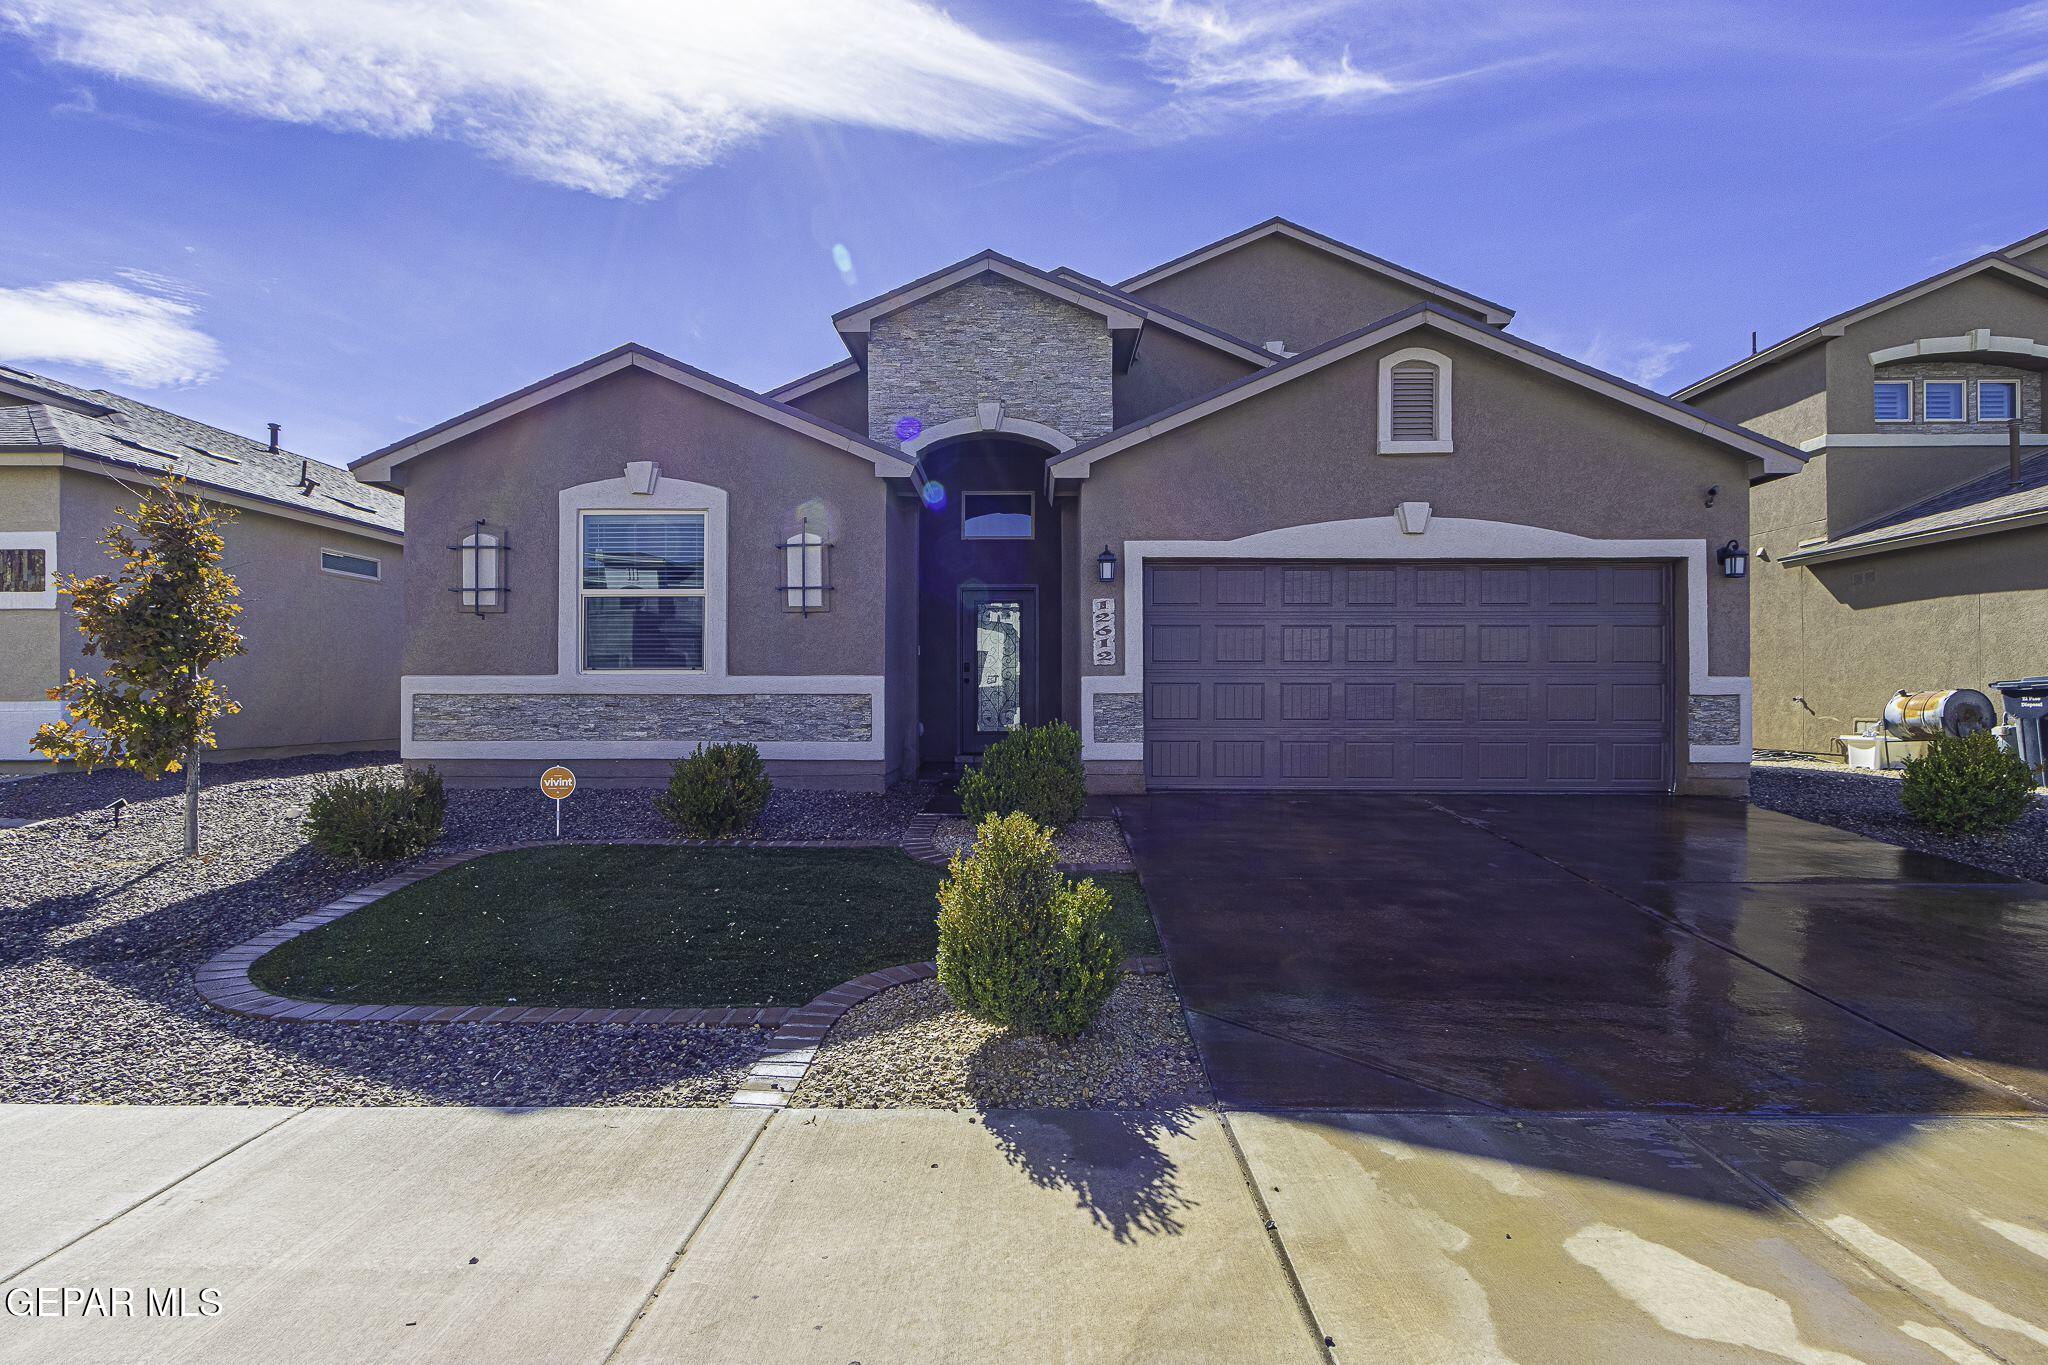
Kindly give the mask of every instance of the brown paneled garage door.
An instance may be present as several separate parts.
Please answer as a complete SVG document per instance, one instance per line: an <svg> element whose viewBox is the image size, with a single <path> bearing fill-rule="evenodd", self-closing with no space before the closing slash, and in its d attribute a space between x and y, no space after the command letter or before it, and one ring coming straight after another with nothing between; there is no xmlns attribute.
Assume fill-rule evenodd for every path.
<svg viewBox="0 0 2048 1365"><path fill-rule="evenodd" d="M1672 585L1664 565L1618 563L1171 563L1147 567L1145 586L1145 763L1150 788L1574 791L1667 790L1672 780Z"/></svg>

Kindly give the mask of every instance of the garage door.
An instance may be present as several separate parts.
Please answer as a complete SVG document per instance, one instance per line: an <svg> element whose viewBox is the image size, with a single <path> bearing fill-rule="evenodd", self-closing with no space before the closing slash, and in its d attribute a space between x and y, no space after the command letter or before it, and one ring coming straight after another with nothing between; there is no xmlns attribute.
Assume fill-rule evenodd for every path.
<svg viewBox="0 0 2048 1365"><path fill-rule="evenodd" d="M1667 790L1671 784L1673 695L1670 575L1657 563L1236 563L1148 565L1145 586L1145 738L1147 782L1152 788L1569 791Z"/></svg>

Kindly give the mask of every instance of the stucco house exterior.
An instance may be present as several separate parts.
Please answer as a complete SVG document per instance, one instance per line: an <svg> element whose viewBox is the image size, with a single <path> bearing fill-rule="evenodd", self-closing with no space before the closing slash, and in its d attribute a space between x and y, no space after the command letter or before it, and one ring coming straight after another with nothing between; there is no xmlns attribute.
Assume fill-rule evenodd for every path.
<svg viewBox="0 0 2048 1365"><path fill-rule="evenodd" d="M2042 375L2048 368L2048 232L1970 261L1823 321L1679 391L1679 399L1797 447L1809 457L1803 473L1756 489L1752 502L1752 667L1758 747L1838 754L1838 738L1880 718L1886 703L1900 689L1978 688L1998 700L1992 682L2048 674L2048 440L2042 420Z"/></svg>
<svg viewBox="0 0 2048 1365"><path fill-rule="evenodd" d="M193 492L238 514L225 531L227 565L238 581L247 654L218 664L213 673L243 709L217 724L218 759L393 748L397 738L397 678L402 629L403 502L394 492L362 484L346 471L104 390L89 390L17 369L0 367L0 770L47 765L27 744L39 725L62 718L62 708L45 695L69 673L96 670L56 583L61 573L97 574L116 567L96 542L163 472L175 469Z"/></svg>
<svg viewBox="0 0 2048 1365"><path fill-rule="evenodd" d="M746 739L784 782L876 787L924 767L970 760L1009 727L1060 718L1079 728L1092 788L1743 792L1750 750L1747 582L1725 576L1716 549L1748 537L1748 484L1798 470L1797 450L1514 338L1504 306L1277 218L1116 284L984 251L835 315L845 359L762 394L631 343L368 455L351 466L362 480L405 492L410 555L401 707L402 753L459 781L528 782L549 763L571 763L585 782L650 782L703 740Z"/></svg>

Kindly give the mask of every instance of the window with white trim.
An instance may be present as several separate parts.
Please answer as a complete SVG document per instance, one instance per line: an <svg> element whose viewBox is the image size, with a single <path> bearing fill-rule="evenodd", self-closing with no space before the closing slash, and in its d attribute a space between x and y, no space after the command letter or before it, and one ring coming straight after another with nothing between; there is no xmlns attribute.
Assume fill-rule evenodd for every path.
<svg viewBox="0 0 2048 1365"><path fill-rule="evenodd" d="M580 514L581 665L585 671L692 672L703 671L706 598L705 557L706 515L702 512L624 513L591 511Z"/></svg>
<svg viewBox="0 0 2048 1365"><path fill-rule="evenodd" d="M341 576L373 581L381 579L381 563L373 557L322 548L320 552L320 567L325 572Z"/></svg>
<svg viewBox="0 0 2048 1365"><path fill-rule="evenodd" d="M1922 407L1924 420L1928 422L1959 422L1966 419L1965 395L1966 383L1961 380L1928 380L1923 382Z"/></svg>
<svg viewBox="0 0 2048 1365"><path fill-rule="evenodd" d="M1451 414L1452 363L1446 355L1414 347L1381 357L1379 373L1379 451L1384 454L1423 453L1449 453L1452 449Z"/></svg>
<svg viewBox="0 0 2048 1365"><path fill-rule="evenodd" d="M2016 381L1980 381L1978 385L1977 416L1979 421L2012 421L2018 414L2018 387Z"/></svg>
<svg viewBox="0 0 2048 1365"><path fill-rule="evenodd" d="M1910 381L1879 381L1874 386L1874 419L1878 422L1910 422L1912 418L1912 385Z"/></svg>

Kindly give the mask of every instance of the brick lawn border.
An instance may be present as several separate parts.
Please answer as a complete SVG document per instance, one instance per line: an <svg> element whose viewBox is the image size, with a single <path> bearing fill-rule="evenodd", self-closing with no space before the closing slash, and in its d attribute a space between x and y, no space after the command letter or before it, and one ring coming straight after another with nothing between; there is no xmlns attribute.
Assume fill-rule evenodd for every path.
<svg viewBox="0 0 2048 1365"><path fill-rule="evenodd" d="M850 980L814 998L802 1008L787 1014L729 1103L729 1107L783 1109L812 1064L827 1033L851 1009L887 989L935 977L938 971L934 962L921 962L888 968ZM1135 956L1125 958L1120 968L1127 975L1159 976L1168 974L1164 957Z"/></svg>
<svg viewBox="0 0 2048 1365"><path fill-rule="evenodd" d="M791 1007L606 1008L329 1004L274 995L255 985L248 975L253 962L278 946L436 874L481 857L539 847L579 845L769 848L791 849L891 847L868 840L651 840L567 838L482 847L440 854L286 922L214 956L194 971L193 986L204 1004L222 1012L265 1021L365 1024L618 1024L705 1027L775 1028L795 1013Z"/></svg>

